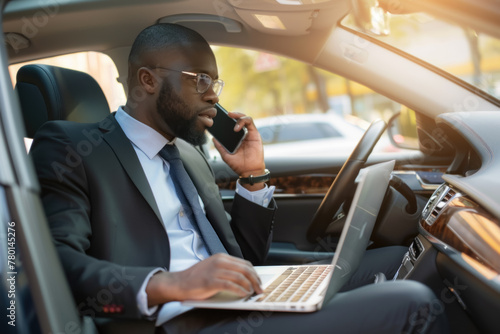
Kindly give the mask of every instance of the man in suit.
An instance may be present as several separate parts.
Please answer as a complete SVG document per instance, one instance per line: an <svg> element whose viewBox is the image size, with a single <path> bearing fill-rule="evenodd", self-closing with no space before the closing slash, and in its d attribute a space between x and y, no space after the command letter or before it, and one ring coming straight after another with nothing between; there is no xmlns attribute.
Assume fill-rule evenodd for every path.
<svg viewBox="0 0 500 334"><path fill-rule="evenodd" d="M277 330L301 332L306 329L317 331L332 329L352 330L441 332L444 325L442 314L428 314L435 296L424 286L411 281L365 287L340 294L320 312L300 315L221 311L189 310L178 302L187 299L204 299L226 290L242 296L262 292L259 279L251 265L263 262L270 244L275 206L272 199L273 189L262 182L251 184L238 184L230 220L225 213L211 169L200 151L193 146L203 143L205 129L211 125L222 84L219 80L215 58L207 42L196 32L178 25L158 24L147 28L141 32L132 47L129 59L128 99L126 105L97 124L79 124L61 121L48 123L41 128L35 137L31 152L42 188L42 200L61 261L81 313L85 315L156 319L165 332L238 331L273 332ZM262 142L252 119L241 114L231 113L237 121L235 131L248 128L248 136L236 154L230 155L216 142L216 146L225 162L243 179L253 175L265 175ZM198 193L199 201L208 221L202 221L187 212L175 178L171 174L175 164L163 155L164 149L174 146L178 149L184 166ZM385 312L372 311L383 299ZM363 324L355 319L359 316L366 320ZM243 330L242 319L248 319ZM255 327L257 314L261 320Z"/></svg>

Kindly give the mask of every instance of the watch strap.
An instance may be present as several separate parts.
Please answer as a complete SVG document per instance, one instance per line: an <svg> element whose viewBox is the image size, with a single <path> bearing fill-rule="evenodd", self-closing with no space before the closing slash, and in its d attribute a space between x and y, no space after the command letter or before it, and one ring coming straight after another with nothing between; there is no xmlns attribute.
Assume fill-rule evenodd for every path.
<svg viewBox="0 0 500 334"><path fill-rule="evenodd" d="M248 177L239 177L239 180L240 184L247 184L254 185L255 183L266 182L270 180L270 171L267 169L265 169L265 173L262 175L257 176L251 175Z"/></svg>

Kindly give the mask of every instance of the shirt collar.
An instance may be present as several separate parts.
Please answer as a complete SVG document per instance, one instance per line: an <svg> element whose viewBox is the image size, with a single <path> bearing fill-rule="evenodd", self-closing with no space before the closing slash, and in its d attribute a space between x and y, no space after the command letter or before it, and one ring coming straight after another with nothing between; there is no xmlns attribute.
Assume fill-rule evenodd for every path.
<svg viewBox="0 0 500 334"><path fill-rule="evenodd" d="M175 141L175 137L172 141L168 141L165 137L149 126L137 120L124 111L122 107L119 107L116 113L115 118L129 140L143 152L149 159L153 159L166 144L173 144Z"/></svg>

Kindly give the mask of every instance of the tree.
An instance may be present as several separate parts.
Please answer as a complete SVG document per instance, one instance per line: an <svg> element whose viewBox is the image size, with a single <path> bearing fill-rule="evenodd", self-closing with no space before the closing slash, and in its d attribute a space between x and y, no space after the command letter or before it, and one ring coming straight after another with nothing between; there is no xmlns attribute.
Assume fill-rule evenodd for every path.
<svg viewBox="0 0 500 334"><path fill-rule="evenodd" d="M268 116L295 113L303 113L319 107L308 100L306 88L311 84L315 86L317 92L321 92L322 100L320 109L324 111L328 110L326 91L326 81L308 65L294 60L255 51L223 47L215 47L214 50L219 66L220 77L225 81L225 87L220 102L229 110L239 110L256 118Z"/></svg>

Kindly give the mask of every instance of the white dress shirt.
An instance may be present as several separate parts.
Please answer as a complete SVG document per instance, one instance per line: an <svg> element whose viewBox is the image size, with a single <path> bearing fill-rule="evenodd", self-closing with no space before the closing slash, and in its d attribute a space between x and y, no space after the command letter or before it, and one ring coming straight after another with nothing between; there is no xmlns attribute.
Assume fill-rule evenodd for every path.
<svg viewBox="0 0 500 334"><path fill-rule="evenodd" d="M158 155L161 149L167 144L168 140L152 128L130 116L120 107L117 111L115 117L120 126L130 141L138 157L154 196L165 228L168 232L170 247L170 271L182 271L210 256L198 229L184 214L182 207L175 190L173 182L169 174L169 163ZM236 193L253 202L267 207L274 192L274 185L252 193L237 183ZM157 320L157 326L190 309L177 302L171 302L163 305ZM153 314L157 309L157 307L148 308L147 297L145 290L147 283L152 275L165 268L158 268L147 277L137 297L138 307L143 314L148 316ZM200 205L204 208L203 203L199 197Z"/></svg>

